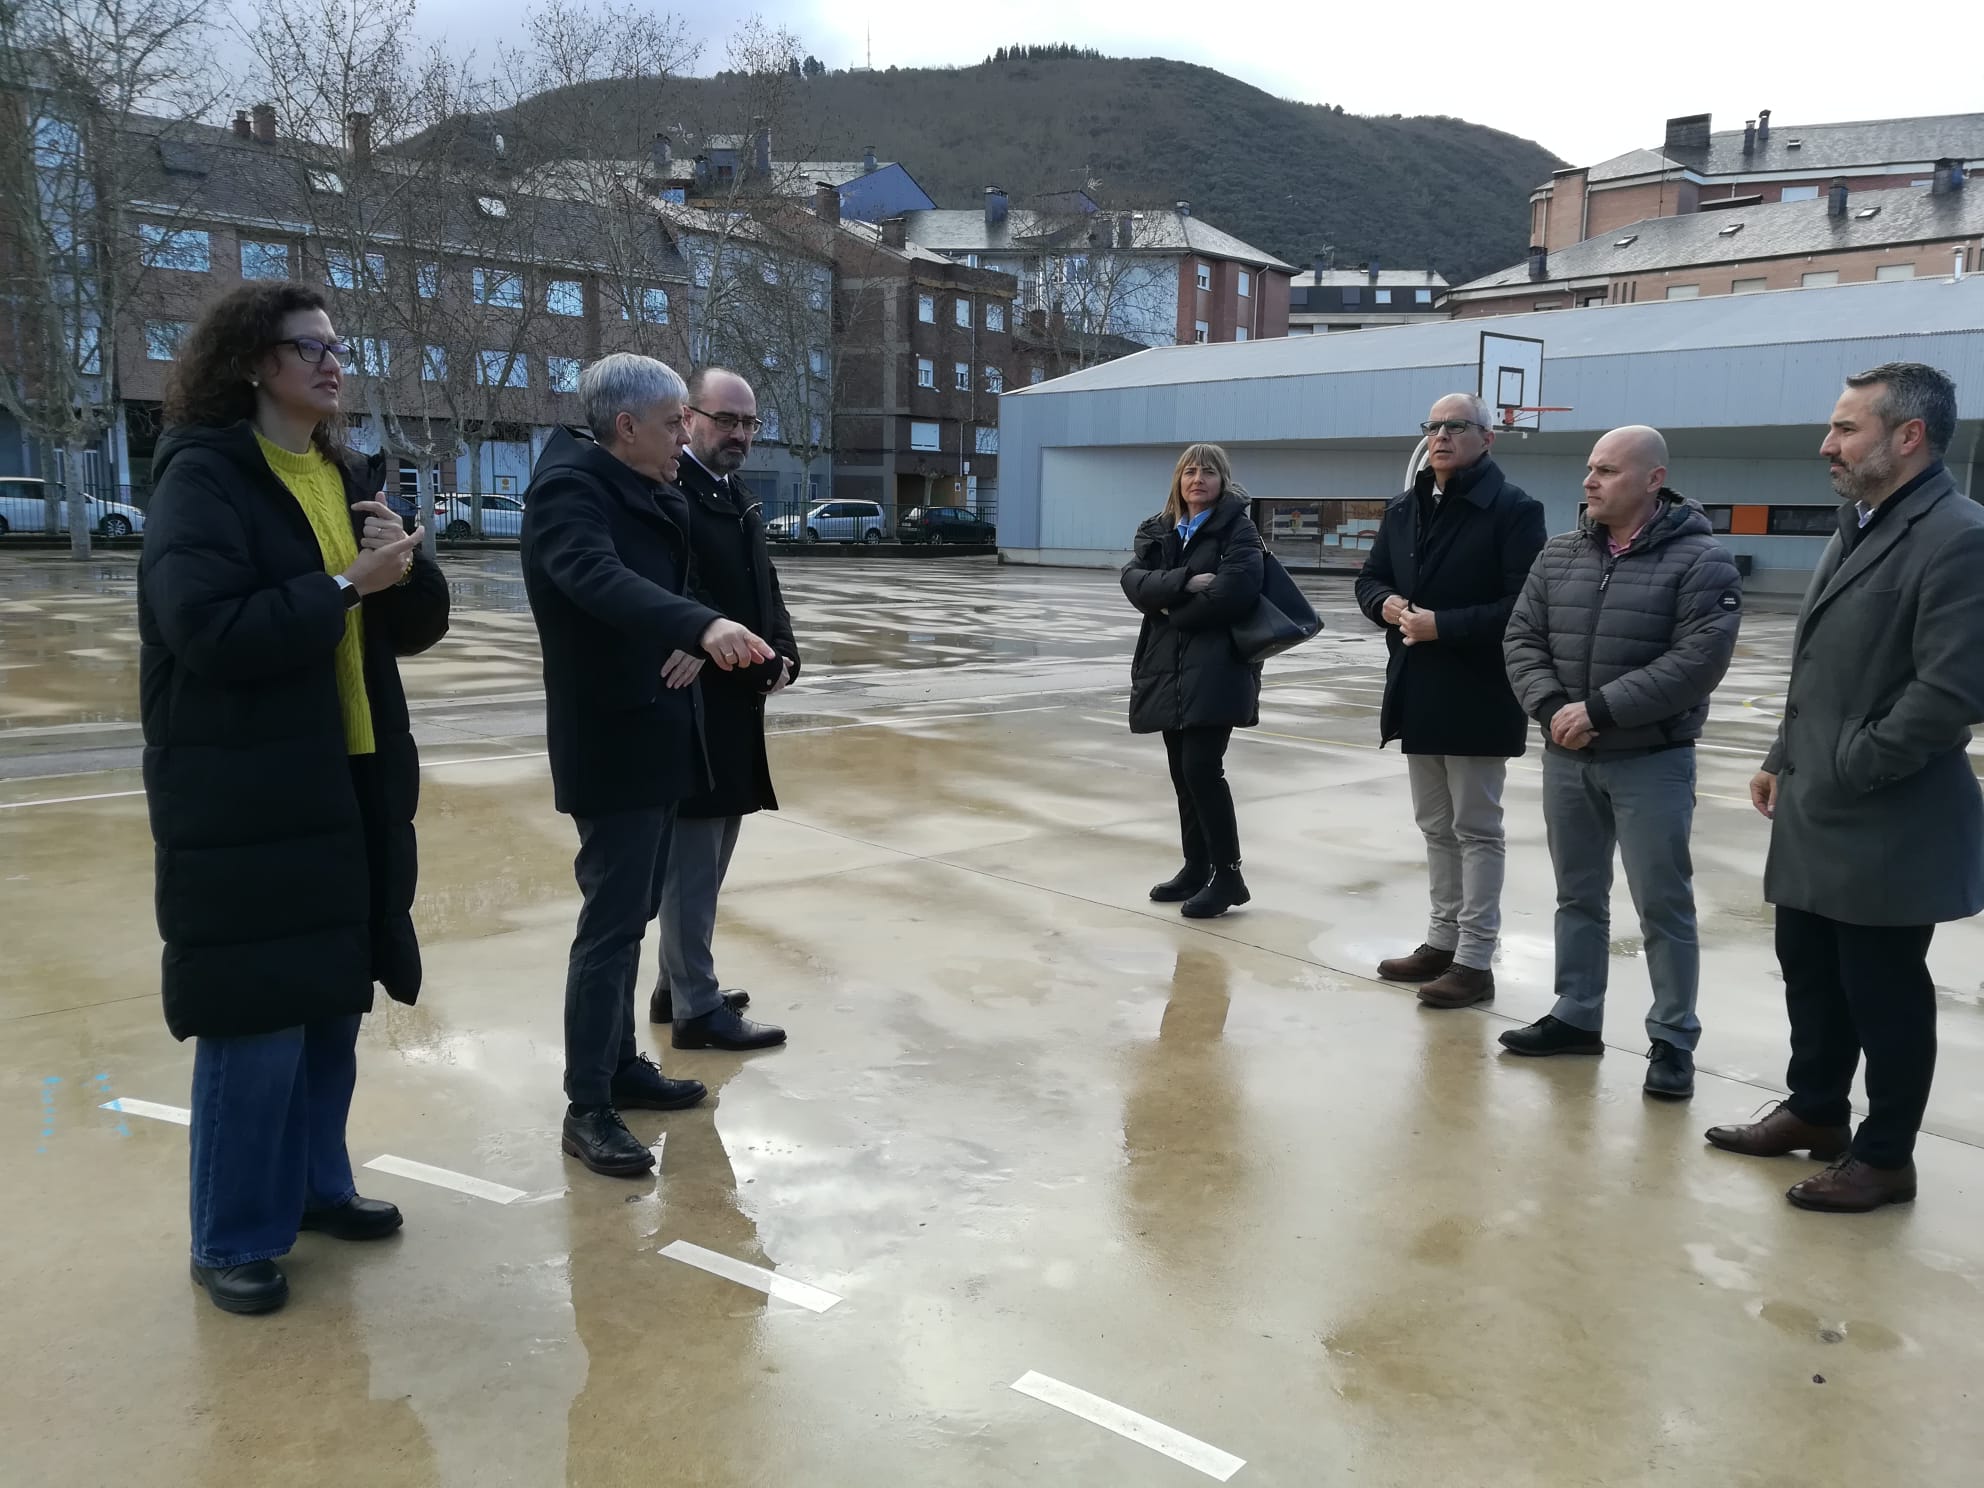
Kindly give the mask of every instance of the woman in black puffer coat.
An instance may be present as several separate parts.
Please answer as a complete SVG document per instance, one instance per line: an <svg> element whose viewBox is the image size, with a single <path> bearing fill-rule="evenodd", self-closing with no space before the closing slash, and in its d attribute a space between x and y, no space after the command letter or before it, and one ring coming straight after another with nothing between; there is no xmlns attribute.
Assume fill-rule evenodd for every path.
<svg viewBox="0 0 1984 1488"><path fill-rule="evenodd" d="M1134 733L1162 732L1179 809L1184 866L1174 878L1149 891L1157 902L1183 902L1182 914L1195 918L1214 917L1251 898L1241 873L1237 821L1222 762L1233 728L1257 724L1261 668L1238 657L1231 643L1231 626L1251 616L1262 592L1264 547L1243 491L1233 483L1229 458L1217 444L1193 444L1180 455L1165 508L1138 527L1133 557L1120 576L1125 594L1144 617L1132 665L1131 728Z"/></svg>

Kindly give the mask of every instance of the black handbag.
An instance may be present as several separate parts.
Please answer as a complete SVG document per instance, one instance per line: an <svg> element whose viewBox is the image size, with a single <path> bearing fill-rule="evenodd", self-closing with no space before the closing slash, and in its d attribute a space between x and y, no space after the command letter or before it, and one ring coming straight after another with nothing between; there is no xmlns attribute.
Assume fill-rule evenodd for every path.
<svg viewBox="0 0 1984 1488"><path fill-rule="evenodd" d="M1324 624L1285 568L1272 553L1263 553L1263 590L1252 615L1232 628L1232 643L1237 654L1249 664L1258 664L1315 636Z"/></svg>

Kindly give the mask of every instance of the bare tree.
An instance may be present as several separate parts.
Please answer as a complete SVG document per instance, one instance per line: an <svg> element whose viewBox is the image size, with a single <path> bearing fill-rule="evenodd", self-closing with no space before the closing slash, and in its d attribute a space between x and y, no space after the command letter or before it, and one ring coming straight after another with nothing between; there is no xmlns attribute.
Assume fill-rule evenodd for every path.
<svg viewBox="0 0 1984 1488"><path fill-rule="evenodd" d="M172 248L168 202L148 212L150 237L130 210L173 122L196 118L211 102L207 7L198 0L0 0L0 307L0 402L30 436L61 451L72 555L87 558L91 539L84 479L89 456L119 422L117 354L131 340L130 310L149 261ZM59 525L51 486L46 522L50 532Z"/></svg>
<svg viewBox="0 0 1984 1488"><path fill-rule="evenodd" d="M1037 219L1034 228L1042 247L1022 285L1028 307L1048 310L1057 352L1071 371L1118 357L1125 339L1151 346L1175 343L1182 259L1168 251L1163 224L1169 212L1133 210L1111 210Z"/></svg>

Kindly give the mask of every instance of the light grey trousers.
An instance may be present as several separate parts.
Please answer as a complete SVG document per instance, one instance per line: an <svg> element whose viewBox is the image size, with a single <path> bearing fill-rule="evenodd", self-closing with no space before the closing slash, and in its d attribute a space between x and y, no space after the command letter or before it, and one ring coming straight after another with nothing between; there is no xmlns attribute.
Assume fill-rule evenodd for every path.
<svg viewBox="0 0 1984 1488"><path fill-rule="evenodd" d="M676 816L669 845L659 918L660 964L656 990L670 992L674 1019L697 1018L716 1010L721 1000L712 947L719 894L738 840L742 818L688 818Z"/></svg>
<svg viewBox="0 0 1984 1488"><path fill-rule="evenodd" d="M1505 845L1501 799L1508 763L1501 757L1408 754L1410 789L1418 825L1426 841L1430 886L1431 914L1426 944L1454 953L1456 964L1479 970L1489 970L1498 941L1501 897L1505 872Z"/></svg>
<svg viewBox="0 0 1984 1488"><path fill-rule="evenodd" d="M1696 763L1692 747L1617 760L1572 758L1546 749L1543 765L1544 812L1557 889L1554 1017L1581 1029L1601 1031L1610 955L1609 913L1615 842L1639 919L1653 1001L1645 1025L1647 1036L1693 1051L1701 1033L1695 1010L1699 980L1699 953L1690 848Z"/></svg>

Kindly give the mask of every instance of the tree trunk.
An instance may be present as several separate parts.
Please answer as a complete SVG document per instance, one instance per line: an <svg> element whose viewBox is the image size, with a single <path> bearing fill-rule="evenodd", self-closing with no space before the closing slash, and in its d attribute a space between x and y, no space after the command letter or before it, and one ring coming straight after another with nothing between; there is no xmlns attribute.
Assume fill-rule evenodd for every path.
<svg viewBox="0 0 1984 1488"><path fill-rule="evenodd" d="M484 447L484 441L476 439L469 441L470 461L470 482L468 523L471 537L479 539L482 534L482 488L483 478L480 457Z"/></svg>
<svg viewBox="0 0 1984 1488"><path fill-rule="evenodd" d="M437 519L435 515L435 492L433 478L433 463L431 454L425 454L416 460L416 519L424 534L421 545L422 553L431 560L437 558Z"/></svg>
<svg viewBox="0 0 1984 1488"><path fill-rule="evenodd" d="M84 485L85 445L75 440L65 444L65 487L71 555L73 559L86 560L91 556L92 544L88 497Z"/></svg>

